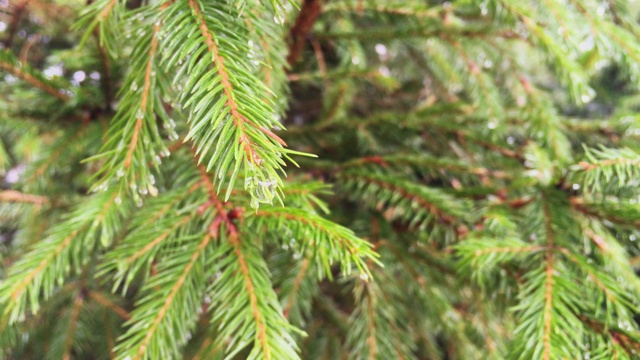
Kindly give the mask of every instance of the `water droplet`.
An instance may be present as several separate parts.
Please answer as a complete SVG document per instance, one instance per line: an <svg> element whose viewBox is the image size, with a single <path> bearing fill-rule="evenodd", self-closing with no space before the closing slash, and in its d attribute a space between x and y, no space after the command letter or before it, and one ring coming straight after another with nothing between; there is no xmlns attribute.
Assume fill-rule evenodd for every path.
<svg viewBox="0 0 640 360"><path fill-rule="evenodd" d="M118 170L116 175L119 179L120 178L124 176L124 171L122 168Z"/></svg>
<svg viewBox="0 0 640 360"><path fill-rule="evenodd" d="M138 90L138 86L136 82L134 82L136 81L132 82L130 89L135 92L136 91Z"/></svg>
<svg viewBox="0 0 640 360"><path fill-rule="evenodd" d="M250 207L253 209L258 209L259 207L259 203L257 199L253 198L252 198L250 202Z"/></svg>
<svg viewBox="0 0 640 360"><path fill-rule="evenodd" d="M114 201L117 205L120 205L122 202L122 200L120 196L119 196L115 198Z"/></svg>
<svg viewBox="0 0 640 360"><path fill-rule="evenodd" d="M140 109L138 109L135 115L136 119L143 119L144 117L144 112Z"/></svg>
<svg viewBox="0 0 640 360"><path fill-rule="evenodd" d="M584 93L580 96L580 100L585 103L587 103L591 101L595 96L595 91L590 88L587 88Z"/></svg>

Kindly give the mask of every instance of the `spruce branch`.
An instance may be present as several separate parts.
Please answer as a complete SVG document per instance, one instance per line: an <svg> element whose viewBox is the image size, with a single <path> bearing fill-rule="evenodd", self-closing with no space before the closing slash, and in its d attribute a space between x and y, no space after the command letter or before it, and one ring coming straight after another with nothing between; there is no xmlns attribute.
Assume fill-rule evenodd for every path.
<svg viewBox="0 0 640 360"><path fill-rule="evenodd" d="M129 232L115 249L107 254L105 261L101 268L101 274L113 273L114 284L112 289L122 286L122 291L126 292L130 284L141 271L146 278L153 261L160 252L169 248L187 234L201 215L197 210L205 201L197 198L202 196L201 192L197 191L199 184L195 183L188 193L176 192L167 192L150 201L147 206L138 213L131 223ZM178 211L174 209L182 206Z"/></svg>
<svg viewBox="0 0 640 360"><path fill-rule="evenodd" d="M80 41L81 45L85 43L96 29L98 33L99 46L104 47L111 56L115 57L119 51L115 47L117 37L119 36L120 22L124 16L124 2L120 0L96 0L83 10L77 22L73 25L73 29L77 30L84 29L84 34Z"/></svg>
<svg viewBox="0 0 640 360"><path fill-rule="evenodd" d="M165 113L164 107L159 97L165 87L163 78L158 72L158 59L159 34L162 24L160 20L152 24L148 21L139 25L138 41L131 56L133 67L123 86L122 99L118 107L118 111L111 123L110 128L100 154L92 157L87 160L104 160L102 167L94 176L95 182L94 188L108 186L112 178L117 178L121 187L131 193L135 198L139 197L138 192L155 196L158 192L154 184L155 180L149 169L150 161L156 168L159 164L159 153L164 155L168 152L158 129L157 113L164 119L164 128L171 129L175 126ZM158 7L154 7L140 12L140 16L153 19L167 7L166 3ZM172 129L171 136L177 140L177 135Z"/></svg>
<svg viewBox="0 0 640 360"><path fill-rule="evenodd" d="M69 317L69 321L66 333L65 334L65 340L64 342L62 360L70 360L74 337L74 334L78 325L80 311L84 303L84 299L82 294L80 291L76 296L70 311Z"/></svg>
<svg viewBox="0 0 640 360"><path fill-rule="evenodd" d="M304 1L297 5L279 0L159 1L92 0L88 5L59 6L33 0L16 16L21 0L3 14L13 51L0 52L0 137L0 358L213 359L489 359L634 358L640 351L637 321L640 281L637 275L640 207L638 203L638 81L640 56L636 8L622 1L484 0L446 2L415 0ZM322 160L301 159L301 169L284 168L299 151L318 153ZM77 49L91 37L97 48ZM79 14L76 31L64 32Z"/></svg>
<svg viewBox="0 0 640 360"><path fill-rule="evenodd" d="M635 151L629 148L615 149L607 148L601 145L600 149L595 149L585 148L585 152L586 160L579 163L576 169L581 172L584 186L587 190L597 193L603 192L612 185L619 189L623 187L634 186L640 175L640 155Z"/></svg>
<svg viewBox="0 0 640 360"><path fill-rule="evenodd" d="M398 328L398 320L401 320L404 314L398 314L397 309L392 306L394 299L398 294L384 292L377 282L371 282L359 281L354 288L354 297L359 305L349 318L349 333L347 337L347 343L350 350L349 359L383 359L387 358L406 359L417 359L407 344L407 335ZM397 287L388 286L385 290L398 291Z"/></svg>
<svg viewBox="0 0 640 360"><path fill-rule="evenodd" d="M95 247L97 241L104 244L109 242L120 226L120 215L127 208L118 208L115 203L118 193L113 191L96 194L89 202L78 207L68 216L66 221L51 230L51 234L43 241L39 243L9 269L7 278L0 286L0 301L5 307L5 315L10 316L10 322L14 323L23 317L27 311L38 312L40 305L40 299L46 299L52 296L56 285L60 284L68 273L84 265L88 260L87 254L91 253Z"/></svg>
<svg viewBox="0 0 640 360"><path fill-rule="evenodd" d="M213 270L221 272L209 291L212 301L210 309L225 309L225 311L215 311L212 322L219 325L218 341L226 341L228 358L233 356L246 347L253 346L246 359L300 359L291 333L302 333L289 324L282 313L282 309L272 288L267 268L255 245L240 236L248 237L248 234L241 233L234 227L230 227L227 233L220 238L219 250L226 261L217 263Z"/></svg>
<svg viewBox="0 0 640 360"><path fill-rule="evenodd" d="M184 239L187 243L184 249L173 253L171 258L160 263L157 274L150 278L142 291L146 294L138 302L128 323L130 326L116 348L119 359L130 358L134 360L166 358L171 358L177 355L179 347L186 342L188 334L196 320L196 310L200 305L200 300L204 294L204 282L200 280L204 275L204 269L208 262L205 257L206 249L212 238L211 233L206 233L199 242L193 235L190 239Z"/></svg>
<svg viewBox="0 0 640 360"><path fill-rule="evenodd" d="M28 3L29 5L29 0L23 0L13 6L13 12L11 15L10 20L8 24L8 29L7 34L3 42L5 49L11 49L14 39L19 27L20 22L22 19L23 15L27 9Z"/></svg>
<svg viewBox="0 0 640 360"><path fill-rule="evenodd" d="M571 0L571 2L582 16L586 19L590 26L598 46L602 48L602 51L612 50L616 52L626 69L631 74L632 79L636 79L640 73L638 66L640 63L640 47L633 40L637 35L613 23L606 21L602 21L600 17L591 15L590 12L598 12L590 9L581 1Z"/></svg>
<svg viewBox="0 0 640 360"><path fill-rule="evenodd" d="M57 83L51 81L27 64L21 64L20 62L10 50L0 50L0 69L9 73L26 82L61 101L65 102L71 99L65 90L59 87Z"/></svg>
<svg viewBox="0 0 640 360"><path fill-rule="evenodd" d="M283 308L283 315L288 319L291 317L292 309L299 308L300 299L299 301L298 295L301 291L303 282L308 273L310 266L311 262L307 259L303 259L295 277L291 283L291 287L289 291L288 290L285 296L280 295L286 303ZM294 312L300 312L300 309ZM300 317L301 313L297 315Z"/></svg>
<svg viewBox="0 0 640 360"><path fill-rule="evenodd" d="M132 317L127 311L117 304L112 301L105 295L99 292L95 291L89 291L88 295L91 299L114 313L124 320L128 320Z"/></svg>
<svg viewBox="0 0 640 360"><path fill-rule="evenodd" d="M315 22L322 12L323 4L322 0L305 0L302 5L300 12L297 17L294 25L291 29L290 38L290 44L287 59L288 66L293 66L300 56L309 35Z"/></svg>
<svg viewBox="0 0 640 360"><path fill-rule="evenodd" d="M502 102L500 93L498 89L491 79L491 77L484 72L479 65L474 62L466 53L460 41L446 39L465 62L467 73L471 76L467 78L472 82L469 83L470 93L474 98L474 104L479 111L486 109L486 115L489 121L499 122L504 120L505 116L505 111Z"/></svg>
<svg viewBox="0 0 640 360"><path fill-rule="evenodd" d="M513 356L520 359L531 358L548 360L569 355L578 350L581 336L581 325L574 312L580 308L579 301L580 297L576 280L559 257L557 253L558 239L558 224L561 220L557 216L559 209L557 199L550 199L550 194L543 192L540 196L538 214L539 218L542 223L542 233L545 250L540 256L541 264L525 275L525 281L519 294L520 303L514 307L518 315L518 325L515 331L516 335L513 346ZM535 346L527 346L527 341L533 338L536 342Z"/></svg>
<svg viewBox="0 0 640 360"><path fill-rule="evenodd" d="M43 205L49 202L48 198L42 196L30 194L25 194L15 190L5 190L0 192L0 202L4 201L9 202L25 203L29 203L37 205Z"/></svg>
<svg viewBox="0 0 640 360"><path fill-rule="evenodd" d="M72 127L53 142L46 152L44 157L38 161L33 162L27 170L25 174L25 183L29 184L39 181L48 176L57 169L66 152L71 146L87 139L92 132L91 125L82 124L77 126Z"/></svg>
<svg viewBox="0 0 640 360"><path fill-rule="evenodd" d="M534 19L530 15L533 11L527 7L520 4L507 1L500 0L501 6L505 9L513 16L519 19L528 30L535 43L543 49L548 55L556 72L560 78L569 88L570 93L575 101L579 103L588 103L595 95L594 91L588 84L588 77L583 69L563 46L557 42L547 29L542 26Z"/></svg>
<svg viewBox="0 0 640 360"><path fill-rule="evenodd" d="M171 30L167 32L167 52L173 55L166 60L166 67L171 68L184 61L178 73L190 72L193 76L185 83L182 98L185 107L191 109L189 118L190 130L184 141L192 139L196 142L196 151L201 162L204 156L215 143L214 149L206 166L208 172L212 168L217 179L230 178L225 198L229 198L231 190L240 169L244 168L245 188L252 194L252 207L258 207L259 203L271 203L274 198L281 198L282 181L277 172L283 170L284 159L290 160L289 154L303 154L285 148L287 144L270 129L283 126L277 121L272 102L258 94L270 92L263 83L253 75L253 67L248 61L237 56L237 52L250 53L248 29L244 23L238 21L224 28L215 18L220 14L226 14L231 18L237 16L235 9L225 4L207 5L194 0L187 4L173 3L167 11L171 21L166 25ZM176 29L186 29L197 38L185 48ZM199 61L197 56L186 57L191 51L211 59L211 61Z"/></svg>
<svg viewBox="0 0 640 360"><path fill-rule="evenodd" d="M352 231L325 219L316 214L301 210L289 208L280 208L272 207L259 210L254 214L249 213L245 215L249 225L258 228L266 227L271 232L281 232L286 229L290 232L294 239L300 239L301 244L294 243L293 246L304 256L308 253L312 254L313 262L323 268L326 275L331 277L331 265L337 260L345 274L349 274L353 263L360 272L371 275L366 263L367 259L375 261L377 256L373 250L371 244L355 236Z"/></svg>
<svg viewBox="0 0 640 360"><path fill-rule="evenodd" d="M459 257L458 263L462 273L471 273L474 280L478 282L481 286L486 287L488 278L491 272L498 269L500 265L507 264L516 264L540 252L546 251L547 247L540 245L531 245L517 238L509 238L499 239L487 237L478 237L472 236L459 244L454 246L456 253Z"/></svg>
<svg viewBox="0 0 640 360"><path fill-rule="evenodd" d="M363 200L373 208L385 206L389 209L391 218L401 220L412 226L423 228L432 223L441 223L448 225L464 222L469 213L466 202L458 200L440 190L414 184L408 181L399 181L388 176L371 173L345 172L337 175L342 185L342 191L354 199Z"/></svg>

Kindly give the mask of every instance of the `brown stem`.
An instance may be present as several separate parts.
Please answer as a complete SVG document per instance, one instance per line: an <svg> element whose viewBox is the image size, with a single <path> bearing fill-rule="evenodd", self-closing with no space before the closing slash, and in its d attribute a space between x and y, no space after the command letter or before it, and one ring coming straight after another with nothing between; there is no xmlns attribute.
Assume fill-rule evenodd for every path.
<svg viewBox="0 0 640 360"><path fill-rule="evenodd" d="M7 38L5 39L4 44L5 48L9 49L12 45L22 16L26 9L29 0L25 0L20 3L16 5L12 16L10 21Z"/></svg>
<svg viewBox="0 0 640 360"><path fill-rule="evenodd" d="M291 28L290 37L291 41L287 58L287 62L289 66L293 66L300 56L304 48L305 41L309 35L314 24L322 11L322 4L321 0L304 0L301 10L292 29Z"/></svg>
<svg viewBox="0 0 640 360"><path fill-rule="evenodd" d="M61 92L57 89L37 78L33 76L27 72L22 68L16 66L10 63L0 62L0 69L4 70L36 87L45 92L63 101L69 100L69 96Z"/></svg>

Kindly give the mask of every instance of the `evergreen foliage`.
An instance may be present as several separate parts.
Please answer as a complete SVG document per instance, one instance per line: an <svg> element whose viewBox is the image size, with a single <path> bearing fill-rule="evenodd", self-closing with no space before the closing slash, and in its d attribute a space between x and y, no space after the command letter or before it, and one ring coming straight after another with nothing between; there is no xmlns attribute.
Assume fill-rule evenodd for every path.
<svg viewBox="0 0 640 360"><path fill-rule="evenodd" d="M640 359L640 247L640 91L640 5L622 0L324 0L188 0L142 1L0 0L0 356L5 359L572 359Z"/></svg>

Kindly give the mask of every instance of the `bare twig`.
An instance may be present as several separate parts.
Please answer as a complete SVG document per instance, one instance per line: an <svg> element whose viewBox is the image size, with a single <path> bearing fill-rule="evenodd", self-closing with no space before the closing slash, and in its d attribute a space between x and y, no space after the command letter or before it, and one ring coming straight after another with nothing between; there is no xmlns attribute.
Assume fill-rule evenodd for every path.
<svg viewBox="0 0 640 360"><path fill-rule="evenodd" d="M322 4L321 0L305 0L303 4L300 12L293 27L292 27L290 35L291 41L287 58L287 62L291 67L297 61L303 51L305 42L307 39L315 22L321 13L322 9Z"/></svg>

